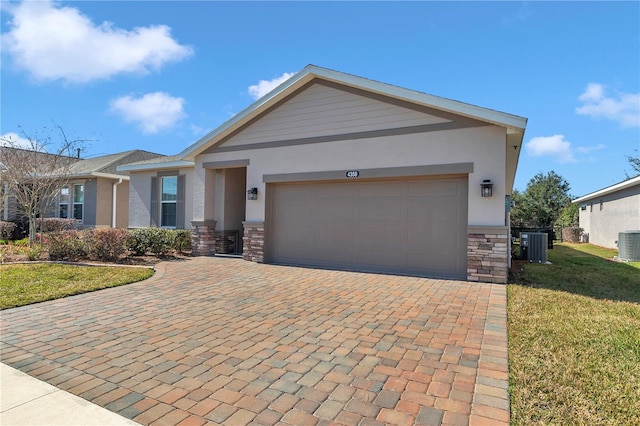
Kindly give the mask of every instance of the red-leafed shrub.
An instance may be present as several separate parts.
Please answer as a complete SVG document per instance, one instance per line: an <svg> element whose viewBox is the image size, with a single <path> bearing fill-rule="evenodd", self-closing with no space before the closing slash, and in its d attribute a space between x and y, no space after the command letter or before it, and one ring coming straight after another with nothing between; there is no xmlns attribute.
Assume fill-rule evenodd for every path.
<svg viewBox="0 0 640 426"><path fill-rule="evenodd" d="M102 261L116 261L127 252L127 242L131 235L128 230L116 228L99 228L90 230L90 235L88 239L89 243L89 254L91 258Z"/></svg>

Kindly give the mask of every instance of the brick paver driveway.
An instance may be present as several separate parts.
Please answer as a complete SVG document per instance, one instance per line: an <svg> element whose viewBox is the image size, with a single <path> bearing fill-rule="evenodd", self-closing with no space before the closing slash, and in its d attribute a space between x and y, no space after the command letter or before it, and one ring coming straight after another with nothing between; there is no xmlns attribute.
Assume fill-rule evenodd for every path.
<svg viewBox="0 0 640 426"><path fill-rule="evenodd" d="M161 264L157 275L144 282L1 312L2 362L143 424L297 424L501 424L509 421L505 286L498 285L275 266L221 258L198 258Z"/></svg>

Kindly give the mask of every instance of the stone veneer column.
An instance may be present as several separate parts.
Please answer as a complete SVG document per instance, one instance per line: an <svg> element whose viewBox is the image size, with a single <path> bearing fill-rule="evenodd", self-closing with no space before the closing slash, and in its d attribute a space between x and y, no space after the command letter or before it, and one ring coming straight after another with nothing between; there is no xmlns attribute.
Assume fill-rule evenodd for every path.
<svg viewBox="0 0 640 426"><path fill-rule="evenodd" d="M509 231L507 227L494 227L470 226L468 229L468 246L467 279L471 281L498 283L507 283L509 257L508 246Z"/></svg>
<svg viewBox="0 0 640 426"><path fill-rule="evenodd" d="M215 234L216 220L206 220L204 221L191 221L192 231L192 256L211 256L215 255Z"/></svg>
<svg viewBox="0 0 640 426"><path fill-rule="evenodd" d="M243 259L246 260L260 263L264 261L264 222L243 222L244 229L243 244Z"/></svg>

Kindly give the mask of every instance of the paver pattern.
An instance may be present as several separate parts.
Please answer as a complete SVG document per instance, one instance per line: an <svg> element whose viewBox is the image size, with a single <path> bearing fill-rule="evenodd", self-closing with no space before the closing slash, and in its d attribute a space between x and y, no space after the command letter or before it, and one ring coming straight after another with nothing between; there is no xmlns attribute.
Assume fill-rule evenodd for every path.
<svg viewBox="0 0 640 426"><path fill-rule="evenodd" d="M348 425L407 424L497 425L509 423L508 377L505 286L499 285L257 264L236 259L206 257L159 264L157 274L147 281L1 312L1 361L11 366L145 425L344 424Z"/></svg>

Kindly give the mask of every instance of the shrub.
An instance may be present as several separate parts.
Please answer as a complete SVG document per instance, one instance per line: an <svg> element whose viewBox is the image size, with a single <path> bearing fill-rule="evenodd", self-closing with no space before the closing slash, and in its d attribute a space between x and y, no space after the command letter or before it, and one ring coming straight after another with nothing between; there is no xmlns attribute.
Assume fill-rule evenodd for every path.
<svg viewBox="0 0 640 426"><path fill-rule="evenodd" d="M15 223L11 222L0 221L0 239L8 240L12 240L14 232L16 227Z"/></svg>
<svg viewBox="0 0 640 426"><path fill-rule="evenodd" d="M75 261L87 257L87 233L76 230L67 230L69 231L57 232L53 232L48 235L48 240L49 258L52 260L66 260Z"/></svg>
<svg viewBox="0 0 640 426"><path fill-rule="evenodd" d="M31 247L26 247L25 253L29 261L34 261L39 260L42 253L42 246L38 245L34 245Z"/></svg>
<svg viewBox="0 0 640 426"><path fill-rule="evenodd" d="M174 249L181 254L183 250L191 247L191 242L192 234L191 230L174 230L175 236Z"/></svg>
<svg viewBox="0 0 640 426"><path fill-rule="evenodd" d="M87 246L89 255L95 259L103 261L117 261L119 257L127 252L127 243L130 237L129 231L123 229L105 228L100 228L87 231Z"/></svg>
<svg viewBox="0 0 640 426"><path fill-rule="evenodd" d="M562 229L562 241L570 243L580 243L580 238L583 232L583 229L579 227L566 227Z"/></svg>
<svg viewBox="0 0 640 426"><path fill-rule="evenodd" d="M127 243L128 248L136 255L143 255L149 252L157 256L167 255L174 247L176 236L174 230L161 228L149 227L151 228L143 228L135 229L131 231L132 236Z"/></svg>
<svg viewBox="0 0 640 426"><path fill-rule="evenodd" d="M61 232L61 231L77 229L80 225L79 221L74 219L54 218L38 218L37 221L38 230L40 230L43 232Z"/></svg>

